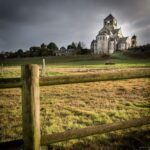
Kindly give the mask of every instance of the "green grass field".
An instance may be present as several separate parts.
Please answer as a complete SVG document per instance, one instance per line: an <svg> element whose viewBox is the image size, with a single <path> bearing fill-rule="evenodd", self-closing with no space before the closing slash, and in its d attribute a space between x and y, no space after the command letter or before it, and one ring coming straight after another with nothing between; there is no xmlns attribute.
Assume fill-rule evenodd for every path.
<svg viewBox="0 0 150 150"><path fill-rule="evenodd" d="M46 65L57 68L64 67L62 68L71 67L77 67L81 68L85 67L87 68L91 68L112 67L116 68L123 67L150 67L150 59L146 59L132 58L127 56L120 52L116 52L118 53L115 53L109 57L104 57L87 55L73 56L61 56L45 57L46 63ZM23 58L7 59L1 60L0 63L7 66L19 66L25 64L37 64L42 65L42 59L44 58L38 57L31 57L29 58ZM114 65L106 66L105 63L107 62L112 62L116 64Z"/></svg>
<svg viewBox="0 0 150 150"><path fill-rule="evenodd" d="M109 123L147 116L150 114L150 78L143 78L141 79L135 79L115 81L96 82L90 83L65 85L42 87L40 89L40 93L41 132L42 135L64 131L76 128L82 128L91 125L95 125ZM47 65L46 70L46 76L50 75L55 76L73 74L101 73L117 72L122 70L126 70L130 71L138 69L149 69L150 65L150 59L133 59L118 53L109 58L101 59L98 57L90 56L58 57L52 57L46 58ZM57 143L52 145L53 149L60 150L64 149L71 150L96 150L130 149L139 149L144 148L148 150L150 138L150 126L147 125L142 127L129 129L122 131L118 131L100 135L92 136L85 138ZM0 89L0 141L6 141L14 139L22 138L21 99L21 89ZM20 77L20 69L19 65L30 63L41 64L42 58L26 58L22 59L11 59L3 61L4 67L0 77ZM105 65L106 62L114 62L116 65Z"/></svg>
<svg viewBox="0 0 150 150"><path fill-rule="evenodd" d="M47 76L52 75L66 75L74 73L85 73L95 71L107 70L118 69L139 68L149 68L150 66L150 59L146 59L132 58L127 56L122 53L118 52L119 53L114 53L112 56L108 57L101 58L100 56L84 56L86 55L80 56L73 56L63 57L65 56L59 57L61 56L55 57L45 57L46 65L46 74ZM0 70L0 77L19 77L20 75L21 65L28 64L38 64L42 69L42 62L43 58L38 57L36 58L32 57L34 58L22 58L8 59L0 60L0 65L1 63ZM112 65L107 65L104 63L110 63L115 63ZM3 65L4 67L1 66Z"/></svg>

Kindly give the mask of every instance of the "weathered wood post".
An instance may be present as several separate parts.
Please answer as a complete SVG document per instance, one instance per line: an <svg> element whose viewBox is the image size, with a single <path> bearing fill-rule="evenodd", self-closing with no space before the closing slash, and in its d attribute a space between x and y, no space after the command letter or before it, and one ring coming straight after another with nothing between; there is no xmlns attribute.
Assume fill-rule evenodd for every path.
<svg viewBox="0 0 150 150"><path fill-rule="evenodd" d="M45 76L45 59L43 57L42 64L42 76Z"/></svg>
<svg viewBox="0 0 150 150"><path fill-rule="evenodd" d="M22 66L22 78L23 82L22 93L22 107L23 125L23 134L24 146L24 150L40 150L40 109L39 88L39 69L38 65L30 65L32 64L28 65Z"/></svg>

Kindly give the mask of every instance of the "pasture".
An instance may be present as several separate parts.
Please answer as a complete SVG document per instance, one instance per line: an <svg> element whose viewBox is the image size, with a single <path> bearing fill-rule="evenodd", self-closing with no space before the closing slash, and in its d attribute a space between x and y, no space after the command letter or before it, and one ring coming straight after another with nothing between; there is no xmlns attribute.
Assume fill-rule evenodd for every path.
<svg viewBox="0 0 150 150"><path fill-rule="evenodd" d="M20 70L20 66L26 64L37 64L41 66L42 68L42 62L43 58L45 59L46 65L46 76L50 76L74 74L78 74L92 72L97 72L108 71L112 72L112 70L116 70L116 69L120 70L125 69L132 69L145 68L149 68L150 66L150 59L142 59L129 57L120 52L116 52L118 53L115 53L111 56L102 56L104 57L87 55L88 56L83 55L79 56L61 56L53 57L55 56L46 57L36 57L24 58L4 59L0 60L0 77L6 77L4 78L11 77L20 77L21 73ZM115 63L112 65L105 65L108 63Z"/></svg>
<svg viewBox="0 0 150 150"><path fill-rule="evenodd" d="M150 78L142 78L140 79L133 79L113 81L106 81L65 85L46 86L40 88L41 95L40 93L41 133L42 135L47 134L64 131L72 129L81 128L91 125L95 125L109 123L126 120L134 118L139 118L143 116L148 116L150 112ZM148 59L142 60L128 58L119 54L115 54L110 58L99 59L101 58L93 56L92 57L88 56L81 58L81 56L69 57L46 58L46 76L53 76L81 74L89 74L94 72L104 74L108 74L114 72L141 70L141 72L146 69L149 70L150 62ZM92 136L76 140L66 141L55 144L52 145L54 149L107 149L139 149L140 147L144 147L148 148L149 146L150 134L149 136L150 128L148 125L142 127L129 129L122 131L118 131L100 135ZM0 89L0 141L5 141L22 138L21 99L21 89ZM31 58L25 59L5 60L2 63L6 65L3 69L0 77L20 77L20 65L27 63L41 64L43 58ZM106 62L115 62L115 65L105 65Z"/></svg>

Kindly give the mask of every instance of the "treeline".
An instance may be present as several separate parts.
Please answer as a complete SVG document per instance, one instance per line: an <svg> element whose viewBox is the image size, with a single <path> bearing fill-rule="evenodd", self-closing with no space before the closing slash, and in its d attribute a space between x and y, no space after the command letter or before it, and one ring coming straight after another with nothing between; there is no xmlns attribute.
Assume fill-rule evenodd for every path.
<svg viewBox="0 0 150 150"><path fill-rule="evenodd" d="M24 50L20 49L15 52L4 52L0 54L0 57L3 58L10 58L25 57L31 57L46 56L53 56L55 55L55 51L59 50L58 49L58 46L54 43L52 42L47 45L43 43L43 44L40 45L42 46L33 46L29 48L29 50L22 51Z"/></svg>
<svg viewBox="0 0 150 150"><path fill-rule="evenodd" d="M132 57L143 58L150 58L150 44L146 44L146 45L139 46L131 48L130 48L125 52L123 53L125 54Z"/></svg>
<svg viewBox="0 0 150 150"><path fill-rule="evenodd" d="M29 48L29 50L22 51L24 50L20 49L15 52L1 52L0 54L0 58L15 58L19 57L17 58L28 57L33 57L50 56L57 56L55 55L61 56L61 55L69 53L71 55L75 55L90 54L91 52L91 50L85 48L85 46L82 42L78 42L78 43L73 42L66 47L68 48L62 47L59 49L59 47L53 42L51 42L47 45L43 43L39 46L33 46Z"/></svg>

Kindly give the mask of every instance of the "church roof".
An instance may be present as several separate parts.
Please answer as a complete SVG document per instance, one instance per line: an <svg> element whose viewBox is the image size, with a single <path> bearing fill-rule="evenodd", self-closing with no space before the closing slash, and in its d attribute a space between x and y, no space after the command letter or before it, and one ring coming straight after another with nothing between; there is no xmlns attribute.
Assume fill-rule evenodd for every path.
<svg viewBox="0 0 150 150"><path fill-rule="evenodd" d="M110 35L110 30L108 30L108 29L104 27L105 28L103 28L100 30L98 35L103 35L107 34Z"/></svg>
<svg viewBox="0 0 150 150"><path fill-rule="evenodd" d="M120 29L119 27L119 29L115 29L113 30L113 34L118 33L119 33Z"/></svg>
<svg viewBox="0 0 150 150"><path fill-rule="evenodd" d="M128 37L121 37L123 38L119 38L119 43L123 43L127 41Z"/></svg>
<svg viewBox="0 0 150 150"><path fill-rule="evenodd" d="M109 41L115 41L115 38L111 37L110 36Z"/></svg>
<svg viewBox="0 0 150 150"><path fill-rule="evenodd" d="M134 35L133 34L132 39L136 39L136 35Z"/></svg>
<svg viewBox="0 0 150 150"><path fill-rule="evenodd" d="M104 20L111 20L116 19L111 15L113 14L109 14Z"/></svg>
<svg viewBox="0 0 150 150"><path fill-rule="evenodd" d="M93 40L92 43L96 43L96 40Z"/></svg>

